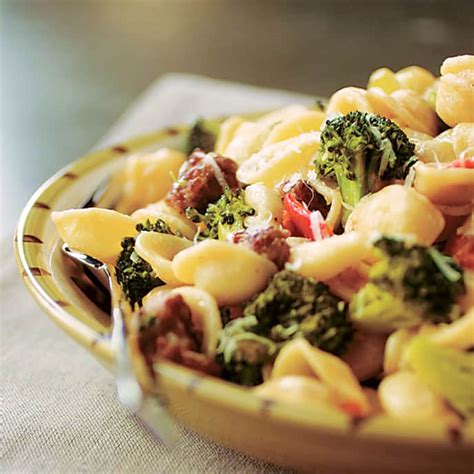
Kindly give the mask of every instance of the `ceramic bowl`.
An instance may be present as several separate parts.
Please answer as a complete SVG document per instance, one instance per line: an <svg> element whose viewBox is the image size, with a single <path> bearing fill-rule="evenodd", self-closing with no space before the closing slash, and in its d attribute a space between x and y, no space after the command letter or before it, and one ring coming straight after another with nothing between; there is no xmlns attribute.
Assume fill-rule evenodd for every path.
<svg viewBox="0 0 474 474"><path fill-rule="evenodd" d="M461 431L450 431L437 422L402 422L383 416L356 423L347 416L312 407L295 407L258 398L249 390L170 363L160 364L159 380L172 414L178 422L219 443L255 457L280 465L309 472L420 473L472 473L474 438L473 425ZM92 302L93 285L83 282L76 267L60 253L60 243L50 218L51 211L82 206L91 194L131 153L156 149L162 146L183 149L187 129L174 126L89 155L73 163L50 178L33 196L24 209L18 227L15 246L18 265L26 286L44 312L68 334L83 346L111 371L114 367L114 351L110 341L111 322L108 313Z"/></svg>

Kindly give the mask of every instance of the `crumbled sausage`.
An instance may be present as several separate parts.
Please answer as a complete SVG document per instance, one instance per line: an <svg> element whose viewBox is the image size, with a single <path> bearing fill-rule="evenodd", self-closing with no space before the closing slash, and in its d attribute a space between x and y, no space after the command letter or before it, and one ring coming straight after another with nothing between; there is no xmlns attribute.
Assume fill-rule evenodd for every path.
<svg viewBox="0 0 474 474"><path fill-rule="evenodd" d="M274 262L279 269L282 269L289 258L290 254L290 248L286 240L290 233L285 230L281 230L270 226L268 227L247 229L235 233L233 239L234 243L245 245L255 252L265 256Z"/></svg>
<svg viewBox="0 0 474 474"><path fill-rule="evenodd" d="M232 191L236 191L239 186L236 176L237 167L237 163L228 158L216 155L211 158L206 159L205 153L200 149L196 149L190 156L180 173L177 181L173 184L172 188L166 196L166 200L170 205L183 212L188 207L194 208L203 213L206 209L209 203L215 202L223 193L223 186L222 179L216 176L216 172L215 167L208 161L212 158L217 166L218 166L227 185Z"/></svg>
<svg viewBox="0 0 474 474"><path fill-rule="evenodd" d="M140 313L141 323L139 338L139 347L147 362L150 366L158 357L162 357L185 366L218 376L220 369L216 362L204 354L199 353L202 340L202 329L200 321L193 319L191 310L180 295L170 295L163 298L153 315L145 314L143 308Z"/></svg>
<svg viewBox="0 0 474 474"><path fill-rule="evenodd" d="M307 205L310 211L320 211L323 217L326 218L329 212L330 207L327 203L324 197L320 194L306 181L302 180L298 180L295 184L290 190L295 196L298 201L303 202Z"/></svg>

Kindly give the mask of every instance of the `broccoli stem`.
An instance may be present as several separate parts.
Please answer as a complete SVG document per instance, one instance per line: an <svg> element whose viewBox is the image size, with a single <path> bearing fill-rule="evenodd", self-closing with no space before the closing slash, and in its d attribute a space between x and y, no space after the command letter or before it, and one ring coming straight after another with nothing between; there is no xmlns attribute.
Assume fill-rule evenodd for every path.
<svg viewBox="0 0 474 474"><path fill-rule="evenodd" d="M347 207L343 208L342 222L345 224L352 211L363 196L367 193L365 164L363 155L358 153L354 161L355 166L353 170L354 174L354 179L349 179L346 171L343 167L337 166L335 168L336 179L340 188L341 193L343 200Z"/></svg>

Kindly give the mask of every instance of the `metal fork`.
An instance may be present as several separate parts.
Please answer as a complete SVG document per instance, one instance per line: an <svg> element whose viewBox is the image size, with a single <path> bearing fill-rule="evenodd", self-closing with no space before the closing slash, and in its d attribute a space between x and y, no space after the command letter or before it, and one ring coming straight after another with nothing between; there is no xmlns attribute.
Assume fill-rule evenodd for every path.
<svg viewBox="0 0 474 474"><path fill-rule="evenodd" d="M107 282L111 300L111 309L113 325L112 334L112 343L116 351L116 391L119 401L133 413L138 414L140 418L147 426L153 435L170 447L174 446L177 442L178 438L175 424L159 394L144 393L133 370L126 339L126 330L122 311L119 304L119 300L114 293L115 286L112 280L112 276L106 264L99 260L88 255L70 248L67 244L63 244L62 251L68 257L93 271L102 274ZM98 202L97 195L102 195L104 191L103 183L83 207L92 207Z"/></svg>

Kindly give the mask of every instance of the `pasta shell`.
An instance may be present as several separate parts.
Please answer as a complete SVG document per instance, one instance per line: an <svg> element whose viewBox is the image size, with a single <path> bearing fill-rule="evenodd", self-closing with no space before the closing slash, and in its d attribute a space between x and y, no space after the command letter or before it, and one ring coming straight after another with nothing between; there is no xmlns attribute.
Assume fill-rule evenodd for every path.
<svg viewBox="0 0 474 474"><path fill-rule="evenodd" d="M449 129L434 138L426 135L422 137L418 136L413 136L413 133L410 133L409 138L416 144L415 153L417 158L425 163L434 162L436 163L441 162L450 162L456 159L456 156L453 145L453 129Z"/></svg>
<svg viewBox="0 0 474 474"><path fill-rule="evenodd" d="M188 239L193 240L197 230L195 224L179 212L162 200L134 212L131 216L137 223L142 223L147 220L154 221L161 219L167 223L173 232L181 234Z"/></svg>
<svg viewBox="0 0 474 474"><path fill-rule="evenodd" d="M444 325L437 328L435 332L429 336L432 341L444 346L462 350L467 350L474 346L474 306L463 316L459 319L448 325Z"/></svg>
<svg viewBox="0 0 474 474"><path fill-rule="evenodd" d="M302 243L291 248L290 260L288 266L293 270L305 276L324 281L333 278L344 270L355 265L363 260L371 252L371 245L366 236L361 233L355 232L351 232L324 239L320 241Z"/></svg>
<svg viewBox="0 0 474 474"><path fill-rule="evenodd" d="M133 219L128 216L112 210L97 208L90 208L86 209L74 209L52 213L51 217L57 229L60 238L65 242L73 249L91 256L106 263L114 263L121 250L121 242L123 238L135 236L137 232L135 228L135 223Z"/></svg>
<svg viewBox="0 0 474 474"><path fill-rule="evenodd" d="M163 281L171 285L181 285L182 283L174 274L172 267L172 260L178 253L192 246L192 242L182 238L171 235L152 232L141 232L136 239L135 244L135 250L138 255L150 264L156 275Z"/></svg>
<svg viewBox="0 0 474 474"><path fill-rule="evenodd" d="M383 379L379 387L379 396L383 409L390 415L397 418L416 420L430 419L449 416L442 397L436 394L413 373L406 371L400 371Z"/></svg>
<svg viewBox="0 0 474 474"><path fill-rule="evenodd" d="M356 407L360 416L368 415L369 405L366 397L358 381L347 364L338 357L311 346L305 339L296 339L284 345L277 357L275 361L272 373L272 379L293 375L312 377L321 381L333 394L339 405L344 406L348 406L352 404Z"/></svg>
<svg viewBox="0 0 474 474"><path fill-rule="evenodd" d="M262 182L268 186L273 186L285 179L289 178L296 173L306 174L309 169L310 163L315 152L319 149L320 143L320 134L317 132L310 132L266 147L251 157L240 166L237 172L237 177L242 183L251 184Z"/></svg>
<svg viewBox="0 0 474 474"><path fill-rule="evenodd" d="M365 89L353 87L348 87L341 89L332 95L329 101L326 112L329 117L335 114L340 114L344 115L352 111L356 111L358 110L363 112L374 113L374 111L370 103L367 98L367 92Z"/></svg>
<svg viewBox="0 0 474 474"><path fill-rule="evenodd" d="M335 402L333 394L325 385L314 378L305 376L295 375L289 375L278 378L273 378L267 381L253 390L256 395L263 398L283 402L289 403L293 405L301 404L306 405L315 405L321 407L330 408L334 409Z"/></svg>
<svg viewBox="0 0 474 474"><path fill-rule="evenodd" d="M430 71L418 66L409 66L398 71L395 75L395 77L400 86L399 88L410 90L421 96L427 89L433 85L436 80L435 76Z"/></svg>
<svg viewBox="0 0 474 474"><path fill-rule="evenodd" d="M441 76L436 97L436 111L443 121L452 127L459 123L466 122L474 122L474 56L465 55L445 59L441 67Z"/></svg>
<svg viewBox="0 0 474 474"><path fill-rule="evenodd" d="M186 156L180 152L166 148L163 148L153 153L142 155L136 155L129 157L126 161L123 171L123 181L121 198L116 207L119 212L130 213L137 209L159 200L163 198L179 173L179 169L186 160Z"/></svg>
<svg viewBox="0 0 474 474"><path fill-rule="evenodd" d="M246 121L240 124L235 131L234 135L227 145L223 149L222 154L227 157L231 158L239 164L241 164L246 161L249 157L260 150L270 130L269 126L265 124Z"/></svg>
<svg viewBox="0 0 474 474"><path fill-rule="evenodd" d="M277 271L275 264L266 258L243 246L221 241L207 240L181 252L174 258L172 268L177 278L185 283L194 285L199 288L208 292L216 299L219 305L231 305L240 303L248 300L266 286L271 275Z"/></svg>
<svg viewBox="0 0 474 474"><path fill-rule="evenodd" d="M305 111L289 117L274 126L263 144L264 147L272 144L286 140L311 131L319 131L326 117L325 113L317 111Z"/></svg>
<svg viewBox="0 0 474 474"><path fill-rule="evenodd" d="M274 189L264 185L263 183L256 183L245 187L244 196L246 204L252 207L256 211L254 216L247 217L245 222L247 227L258 226L263 226L269 224L275 225L281 223L283 211L283 204L278 192Z"/></svg>
<svg viewBox="0 0 474 474"><path fill-rule="evenodd" d="M238 116L232 116L224 121L220 127L219 133L216 141L215 148L215 152L219 154L224 155L226 149L228 145L234 137L237 130L245 121L242 117Z"/></svg>
<svg viewBox="0 0 474 474"><path fill-rule="evenodd" d="M359 202L350 216L346 225L346 230L356 230L364 233L377 232L385 234L401 235L414 237L417 242L428 245L433 243L444 228L445 220L441 213L424 195L411 188L400 185L390 185L375 193L365 197Z"/></svg>
<svg viewBox="0 0 474 474"><path fill-rule="evenodd" d="M399 88L400 84L396 77L394 72L388 68L379 68L372 73L369 78L367 86L367 89L373 88L375 87L381 89L388 94L390 94Z"/></svg>
<svg viewBox="0 0 474 474"><path fill-rule="evenodd" d="M457 158L462 159L474 158L474 123L459 123L452 131L452 137L453 149L455 153Z"/></svg>
<svg viewBox="0 0 474 474"><path fill-rule="evenodd" d="M415 165L416 172L414 184L414 188L420 193L434 203L439 205L452 206L462 205L472 203L474 198L474 170L465 168L449 168L430 163L426 164L420 162Z"/></svg>

